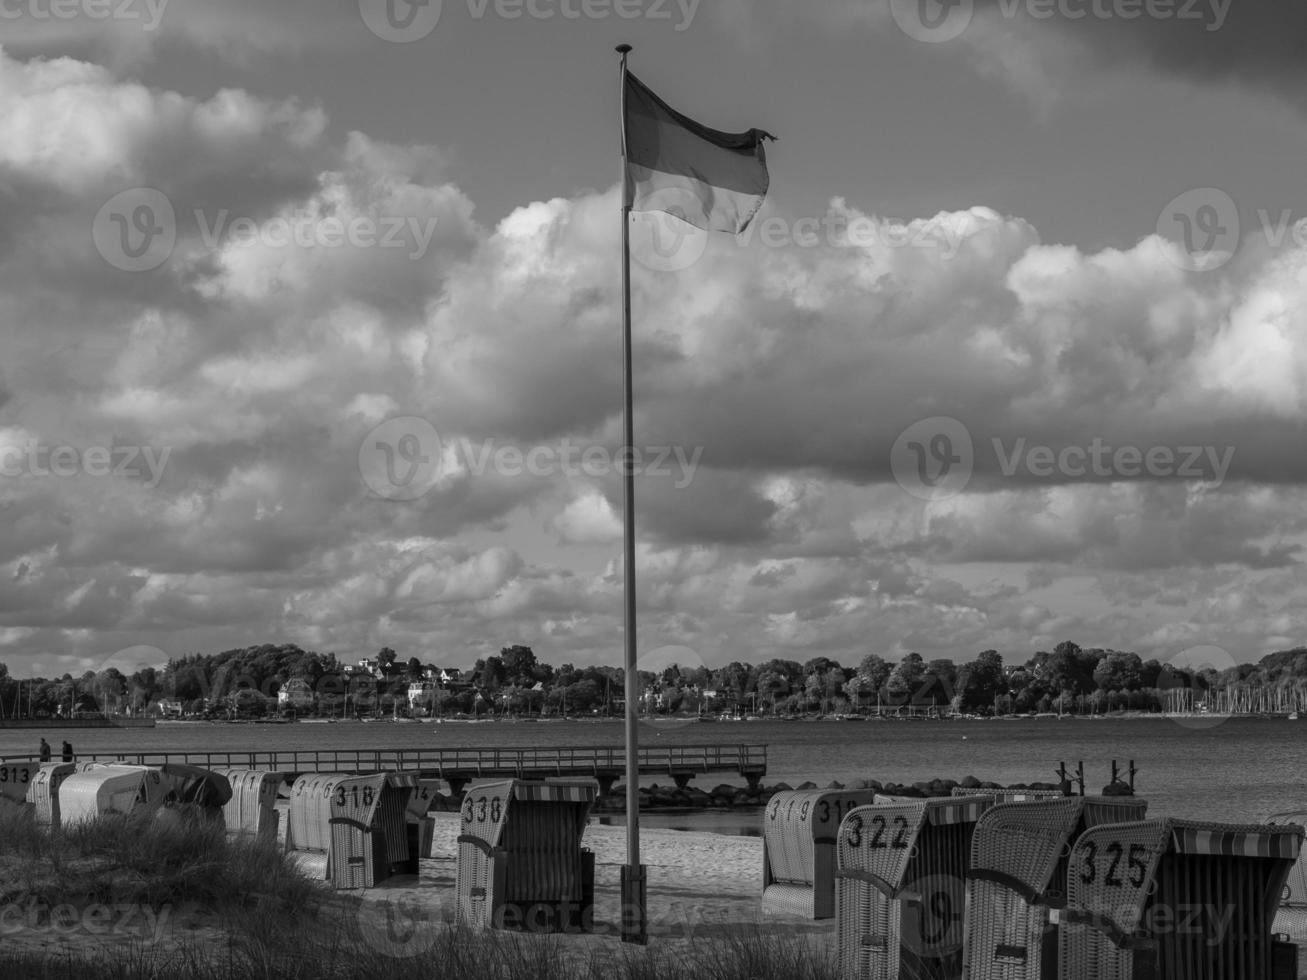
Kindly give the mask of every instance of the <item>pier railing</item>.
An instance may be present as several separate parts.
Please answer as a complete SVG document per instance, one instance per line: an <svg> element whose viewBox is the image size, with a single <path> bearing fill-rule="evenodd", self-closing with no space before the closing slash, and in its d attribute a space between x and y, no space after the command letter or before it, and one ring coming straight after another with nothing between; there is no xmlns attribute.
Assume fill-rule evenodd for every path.
<svg viewBox="0 0 1307 980"><path fill-rule="evenodd" d="M166 751L99 753L78 753L77 760L152 765L181 763L209 768L222 767L245 768L287 772L342 772L413 771L437 778L523 777L545 775L567 776L620 774L625 770L626 752L622 746L563 748L499 748L303 750L236 751L220 752ZM641 774L688 775L713 772L734 772L755 778L766 774L767 746L755 744L641 747L636 751ZM36 756L4 758L4 763L33 761Z"/></svg>

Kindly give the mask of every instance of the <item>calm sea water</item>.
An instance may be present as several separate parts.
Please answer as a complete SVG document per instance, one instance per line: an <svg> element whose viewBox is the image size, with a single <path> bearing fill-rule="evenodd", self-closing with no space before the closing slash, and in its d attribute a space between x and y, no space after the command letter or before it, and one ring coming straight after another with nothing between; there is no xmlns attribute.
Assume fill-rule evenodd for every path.
<svg viewBox="0 0 1307 980"><path fill-rule="evenodd" d="M1084 761L1088 792L1097 792L1109 781L1111 760L1136 760L1138 794L1150 801L1150 813L1220 821L1257 821L1276 811L1307 808L1307 722L1254 718L1188 720L1160 719L1037 720L970 722L751 722L640 726L641 744L768 744L769 768L765 784L846 781L859 777L902 782L967 776L1004 783L1055 781L1057 763ZM72 731L0 730L0 756L34 752L42 734L56 747L67 736L79 753L122 751L247 751L257 749L345 749L438 747L463 748L622 745L621 722L587 722L400 724L370 723L263 725L172 725L143 730L93 729ZM726 814L673 815L642 817L644 824L740 833L754 822ZM693 783L706 790L720 782L742 783L734 774L711 774ZM644 784L671 781L645 776Z"/></svg>

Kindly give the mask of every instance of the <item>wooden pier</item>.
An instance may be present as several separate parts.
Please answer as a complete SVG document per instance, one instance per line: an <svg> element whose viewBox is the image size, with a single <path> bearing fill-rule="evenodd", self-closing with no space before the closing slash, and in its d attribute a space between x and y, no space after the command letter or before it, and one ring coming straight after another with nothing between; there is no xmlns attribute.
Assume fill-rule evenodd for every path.
<svg viewBox="0 0 1307 980"><path fill-rule="evenodd" d="M446 780L456 796L471 780L493 778L595 777L604 795L625 771L626 752L621 746L549 748L289 750L210 752L154 751L135 753L77 753L77 760L157 766L167 763L181 763L209 768L226 767L274 771L290 776L306 773L360 773L386 771L418 773L422 778ZM682 789L694 776L717 772L734 772L745 778L753 791L767 771L767 746L755 744L639 747L638 752L639 773L670 776ZM36 763L36 756L11 756L0 760L7 766Z"/></svg>

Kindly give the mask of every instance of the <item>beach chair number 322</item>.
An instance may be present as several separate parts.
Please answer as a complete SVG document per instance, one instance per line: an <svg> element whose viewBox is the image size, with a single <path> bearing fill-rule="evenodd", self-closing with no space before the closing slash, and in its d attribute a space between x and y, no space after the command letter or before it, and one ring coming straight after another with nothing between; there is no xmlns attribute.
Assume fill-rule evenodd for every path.
<svg viewBox="0 0 1307 980"><path fill-rule="evenodd" d="M909 846L906 837L909 827L907 819L902 816L894 817L892 823L896 829L891 839L887 842L885 835L888 825L884 815L876 814L869 820L873 833L866 843L870 849L883 849L887 847L894 849L905 849ZM846 837L849 847L857 848L863 845L864 822L860 815L854 815L849 819Z"/></svg>

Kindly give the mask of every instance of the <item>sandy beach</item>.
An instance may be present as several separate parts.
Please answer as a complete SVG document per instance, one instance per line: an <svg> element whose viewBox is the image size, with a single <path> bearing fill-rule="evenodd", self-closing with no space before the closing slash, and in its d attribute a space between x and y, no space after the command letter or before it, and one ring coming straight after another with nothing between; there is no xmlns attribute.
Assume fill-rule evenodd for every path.
<svg viewBox="0 0 1307 980"><path fill-rule="evenodd" d="M732 931L752 929L763 923L768 931L808 937L811 942L834 949L835 920L816 922L786 915L761 915L760 900L763 847L761 838L718 835L710 833L641 828L641 860L647 870L648 923L650 943L684 943ZM458 813L434 813L436 824L431 857L422 860L419 878L401 877L362 893L361 921L380 947L395 955L411 955L410 944L423 942L422 931L404 927L404 923L435 919L447 922L454 920L457 842L461 822ZM626 830L619 826L602 826L593 822L586 829L582 845L595 852L595 931L589 936L567 936L563 941L587 955L626 945L619 942L620 872L626 861Z"/></svg>

